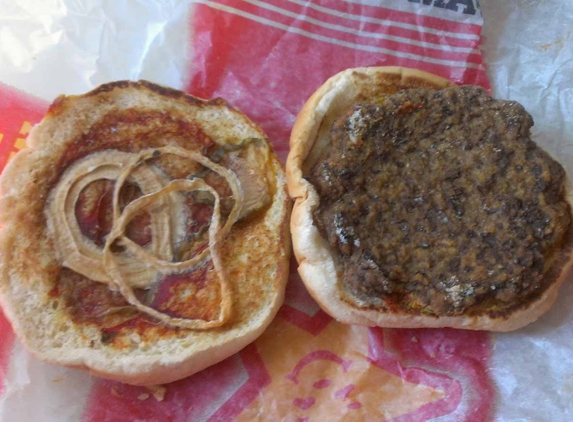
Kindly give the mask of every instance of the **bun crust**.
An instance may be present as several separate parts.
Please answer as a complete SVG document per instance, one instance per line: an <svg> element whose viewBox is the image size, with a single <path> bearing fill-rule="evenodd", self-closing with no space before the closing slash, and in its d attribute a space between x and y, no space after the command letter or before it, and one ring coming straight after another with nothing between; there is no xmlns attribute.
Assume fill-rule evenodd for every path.
<svg viewBox="0 0 573 422"><path fill-rule="evenodd" d="M83 369L102 377L136 385L158 385L181 379L221 361L239 351L258 337L270 323L284 300L291 246L288 225L291 203L282 166L261 129L240 112L221 99L207 101L164 87L144 81L134 82L123 81L103 85L87 94L76 96L62 96L55 100L42 122L33 128L27 140L28 148L18 153L4 171L0 179L0 217L4 224L0 232L0 304L17 335L32 354L46 362ZM230 319L221 326L205 330L194 330L162 325L128 326L122 328L120 341L106 339L99 326L72 318L63 298L54 288L61 267L48 231L44 209L57 167L74 147L76 140L89 135L91 129L101 121L123 112L135 114L133 127L124 126L128 139L138 139L138 113L151 113L159 119L175 119L182 128L198 128L221 146L250 138L264 139L269 151L264 177L270 175L270 201L267 207L235 225L221 247L221 259L231 287L232 307ZM184 129L178 136L193 138Z"/></svg>
<svg viewBox="0 0 573 422"><path fill-rule="evenodd" d="M371 67L345 70L326 81L308 100L297 117L290 137L290 151L286 165L289 194L295 200L291 218L291 232L294 252L299 265L298 271L308 290L324 311L343 323L394 328L429 328L448 327L464 329L499 331L511 331L522 327L536 320L552 306L557 296L559 288L573 263L570 246L566 256L561 256L554 266L556 270L550 276L554 281L538 298L504 316L493 316L486 314L467 316L443 316L415 315L401 311L387 312L374 309L362 308L342 299L338 286L340 275L337 271L332 250L314 224L313 213L319 204L319 197L314 187L303 177L328 145L330 128L334 120L357 100L377 95L391 95L400 90L413 88L440 89L453 85L447 80L422 71L397 67ZM567 202L573 203L569 188ZM568 247L573 242L569 234L567 241Z"/></svg>

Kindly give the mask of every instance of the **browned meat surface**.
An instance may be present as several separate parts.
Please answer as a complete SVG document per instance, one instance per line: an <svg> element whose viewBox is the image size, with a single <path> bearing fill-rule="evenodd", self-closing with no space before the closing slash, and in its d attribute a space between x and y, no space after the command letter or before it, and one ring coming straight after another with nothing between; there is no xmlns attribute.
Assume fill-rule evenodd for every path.
<svg viewBox="0 0 573 422"><path fill-rule="evenodd" d="M337 261L343 276L342 288L352 296L372 305L385 307L391 302L409 311L443 315L470 313L487 306L510 307L542 292L553 280L545 277L569 230L570 210L564 195L565 171L530 139L531 116L518 103L493 99L480 87L464 86L435 91L408 90L379 101L356 105L334 123L331 132L331 148L326 149L307 177L320 194L320 205L313 215L318 228L337 253Z"/></svg>

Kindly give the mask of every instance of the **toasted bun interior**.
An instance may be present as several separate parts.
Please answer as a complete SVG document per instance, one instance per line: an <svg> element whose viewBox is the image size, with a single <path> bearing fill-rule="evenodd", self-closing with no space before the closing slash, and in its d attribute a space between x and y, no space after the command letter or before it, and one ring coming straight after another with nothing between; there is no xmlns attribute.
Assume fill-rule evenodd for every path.
<svg viewBox="0 0 573 422"><path fill-rule="evenodd" d="M221 99L206 101L175 90L147 82L121 81L103 85L85 95L60 97L53 103L43 121L33 128L27 140L28 148L18 153L5 169L0 179L0 216L3 226L0 233L0 304L18 336L30 352L40 359L51 363L83 369L100 376L136 385L156 385L170 382L189 376L234 354L257 338L269 324L283 302L290 252L289 220L291 203L282 166L262 130L244 115ZM266 144L265 166L248 170L251 181L240 186L245 197L258 189L259 180L268 180L268 196L265 207L258 209L258 204L248 204L254 211L246 216L237 211L238 221L217 245L222 270L228 281L230 307L223 323L211 328L204 324L192 329L161 322L139 312L137 324L129 322L110 327L74 316L79 305L70 302L57 287L61 271L71 271L64 267L46 220L46 206L58 177L57 170L63 162L69 168L75 161L67 162L81 147L107 151L126 150L137 152L153 145L193 150L195 145L206 136L214 142L212 148L231 146L230 151L240 151L235 146L246 140L255 139ZM87 285L98 291L108 288L104 283L87 281ZM243 177L240 167L232 170L240 181ZM199 303L192 311L199 314L204 311ZM178 161L170 157L165 166ZM172 220L181 214L173 211ZM157 178L165 176L154 170ZM194 295L186 303L194 303ZM210 315L219 315L216 308Z"/></svg>

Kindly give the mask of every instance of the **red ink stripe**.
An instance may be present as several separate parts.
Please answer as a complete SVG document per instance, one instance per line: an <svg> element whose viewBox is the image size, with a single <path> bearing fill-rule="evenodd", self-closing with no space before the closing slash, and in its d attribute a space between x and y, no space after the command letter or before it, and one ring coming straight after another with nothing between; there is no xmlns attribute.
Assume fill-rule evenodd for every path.
<svg viewBox="0 0 573 422"><path fill-rule="evenodd" d="M455 420L462 420L466 422L479 422L490 420L495 393L488 371L491 359L491 344L488 333L448 329L416 329L388 330L374 329L370 333L373 341L384 342L385 350L399 350L402 362L411 367L418 367L417 370L401 372L406 380L424 384L446 391L446 397L438 402L426 404L417 410L392 421L394 422L406 422L432 419L440 415L448 414ZM426 370L420 368L429 368L442 372L441 376L427 377ZM389 370L401 371L401 368L389 366ZM386 358L381 358L381 363Z"/></svg>
<svg viewBox="0 0 573 422"><path fill-rule="evenodd" d="M220 407L221 408L208 419L212 422L219 421L230 421L237 417L257 396L261 390L271 382L271 378L266 369L263 361L254 343L245 348L240 354L242 360L249 376L249 380L239 388L227 402Z"/></svg>
<svg viewBox="0 0 573 422"><path fill-rule="evenodd" d="M424 27L412 28L407 28L400 26L392 25L392 20L386 18L377 20L373 19L366 21L364 15L352 15L346 12L331 10L318 10L287 1L283 0L265 0L266 3L294 13L307 16L328 23L347 26L354 29L410 39L410 40L430 43L443 46L473 48L477 48L479 41L479 37L467 38L461 38L455 37L456 33L452 33L448 36L448 32L441 31L440 33L424 32ZM390 20L390 24L385 22Z"/></svg>
<svg viewBox="0 0 573 422"><path fill-rule="evenodd" d="M248 3L244 2L237 3L235 0L217 0L216 3L236 8L240 10L291 28L297 28L315 34L331 38L335 42L342 42L353 43L364 48L382 48L405 54L414 54L424 58L430 58L440 60L455 61L459 62L458 66L467 66L463 63L481 64L482 60L480 55L476 53L462 52L456 52L404 43L399 41L368 37L359 33L350 33L341 31L331 27L326 27L300 19L289 16ZM447 63L447 67L454 64Z"/></svg>
<svg viewBox="0 0 573 422"><path fill-rule="evenodd" d="M373 6L335 0L316 0L311 2L330 9L357 15L389 20L396 22L451 32L461 34L466 34L479 35L481 32L481 25L469 23L464 23L452 20L445 19L409 12L396 10L380 6Z"/></svg>

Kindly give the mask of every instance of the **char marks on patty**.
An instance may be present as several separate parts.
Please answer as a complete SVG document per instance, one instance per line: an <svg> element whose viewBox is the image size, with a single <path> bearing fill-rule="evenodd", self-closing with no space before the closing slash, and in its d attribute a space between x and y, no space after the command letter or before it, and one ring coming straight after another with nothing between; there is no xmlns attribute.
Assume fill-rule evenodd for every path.
<svg viewBox="0 0 573 422"><path fill-rule="evenodd" d="M554 280L547 277L569 233L570 209L565 197L565 173L562 167L530 139L532 119L519 103L492 99L481 87L465 86L437 90L407 90L388 97L357 104L335 121L331 130L331 145L313 167L308 178L319 194L320 204L314 214L315 223L323 236L335 250L342 277L341 291L355 302L390 309L395 305L408 312L438 315L480 314L489 309L510 309L542 293Z"/></svg>

